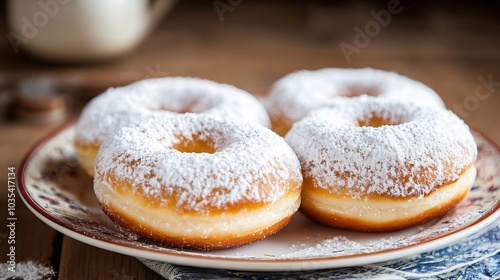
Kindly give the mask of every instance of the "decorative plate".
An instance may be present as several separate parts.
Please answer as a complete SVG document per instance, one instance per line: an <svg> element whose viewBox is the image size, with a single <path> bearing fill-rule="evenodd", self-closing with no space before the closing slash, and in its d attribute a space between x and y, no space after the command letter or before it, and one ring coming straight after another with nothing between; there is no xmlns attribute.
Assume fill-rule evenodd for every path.
<svg viewBox="0 0 500 280"><path fill-rule="evenodd" d="M360 265L386 261L432 250L449 245L488 227L500 218L500 150L493 144L478 132L473 132L478 146L478 157L476 165L478 172L477 178L470 192L462 202L444 216L420 226L413 227L406 230L388 233L363 233L334 229L319 225L297 212L289 225L275 235L243 247L226 250L206 252L169 248L122 233L100 209L93 191L92 182L80 169L73 146L74 124L70 123L54 132L33 147L24 160L20 169L18 189L24 202L35 215L48 225L68 236L88 244L108 250L141 258L192 266L253 271L276 271L311 270Z"/></svg>

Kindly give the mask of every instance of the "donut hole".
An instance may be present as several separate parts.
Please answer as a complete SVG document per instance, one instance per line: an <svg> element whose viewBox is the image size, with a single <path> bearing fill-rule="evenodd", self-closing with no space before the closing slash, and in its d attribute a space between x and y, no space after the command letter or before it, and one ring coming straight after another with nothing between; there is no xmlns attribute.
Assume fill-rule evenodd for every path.
<svg viewBox="0 0 500 280"><path fill-rule="evenodd" d="M193 112L190 107L176 108L175 109L163 107L158 110L165 111L167 111L172 112L178 114L195 113L197 112Z"/></svg>
<svg viewBox="0 0 500 280"><path fill-rule="evenodd" d="M194 135L191 139L187 139L183 137L177 137L181 140L176 144L172 146L172 148L180 152L185 153L207 153L211 154L215 153L215 148L213 142L208 139L203 139L198 136Z"/></svg>
<svg viewBox="0 0 500 280"><path fill-rule="evenodd" d="M404 117L402 116L382 116L374 114L365 117L357 120L358 124L358 126L363 127L373 127L390 126L399 125L406 122Z"/></svg>
<svg viewBox="0 0 500 280"><path fill-rule="evenodd" d="M340 96L352 98L352 97L356 97L364 95L376 97L380 94L380 90L378 87L374 86L361 86L357 85L355 86L348 86L344 91L340 93Z"/></svg>
<svg viewBox="0 0 500 280"><path fill-rule="evenodd" d="M203 112L200 110L193 110L193 107L189 105L184 106L180 107L175 107L163 106L164 105L153 108L150 108L151 111L165 111L179 114L194 113L198 113Z"/></svg>
<svg viewBox="0 0 500 280"><path fill-rule="evenodd" d="M166 111L179 114L194 113L201 113L209 110L216 106L210 102L202 100L196 100L182 100L178 102L172 102L164 104L157 104L152 107L148 108L152 111Z"/></svg>

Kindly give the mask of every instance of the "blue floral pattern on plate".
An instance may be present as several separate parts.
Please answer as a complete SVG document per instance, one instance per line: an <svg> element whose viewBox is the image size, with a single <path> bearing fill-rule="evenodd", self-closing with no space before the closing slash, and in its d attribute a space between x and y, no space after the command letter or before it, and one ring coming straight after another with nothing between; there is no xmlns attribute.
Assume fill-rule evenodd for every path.
<svg viewBox="0 0 500 280"><path fill-rule="evenodd" d="M140 259L143 263L167 279L183 280L200 279L253 279L257 280L290 279L329 279L333 280L348 279L460 279L500 279L500 225L485 233L481 232L470 237L466 240L445 248L387 262L368 265L334 269L311 271L259 273L214 269L199 268L186 266L179 266L161 262L144 259Z"/></svg>

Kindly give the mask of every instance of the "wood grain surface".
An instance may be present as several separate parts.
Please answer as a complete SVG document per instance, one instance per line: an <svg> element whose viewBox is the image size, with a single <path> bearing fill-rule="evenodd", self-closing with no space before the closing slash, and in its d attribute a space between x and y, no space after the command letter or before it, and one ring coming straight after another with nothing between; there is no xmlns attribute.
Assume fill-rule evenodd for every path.
<svg viewBox="0 0 500 280"><path fill-rule="evenodd" d="M356 30L363 30L375 20L374 14L386 9L389 2L299 1L246 1L219 16L213 5L214 1L183 1L177 5L154 32L136 50L118 60L95 64L64 65L39 60L21 52L15 53L7 36L6 9L2 8L3 19L0 25L0 85L1 89L0 100L0 221L6 224L7 180L7 167L18 167L24 155L37 140L59 125L55 122L43 125L23 122L12 117L12 104L2 101L10 98L13 86L24 78L43 75L55 77L72 88L70 94L70 114L59 122L76 117L85 102L108 87L126 84L139 79L164 76L195 76L232 84L259 94L265 93L274 81L291 71L329 67L370 67L396 71L426 84L438 92L446 105L471 125L500 145L500 6L493 1L455 2L446 5L428 1L400 1L400 13L391 15L390 23L372 30L367 42L356 45ZM20 263L32 260L54 269L58 279L162 279L134 258L110 252L84 244L58 233L40 221L28 210L17 195L16 261ZM0 262L7 262L7 228L0 226ZM356 47L356 51L346 57L341 48L342 43Z"/></svg>

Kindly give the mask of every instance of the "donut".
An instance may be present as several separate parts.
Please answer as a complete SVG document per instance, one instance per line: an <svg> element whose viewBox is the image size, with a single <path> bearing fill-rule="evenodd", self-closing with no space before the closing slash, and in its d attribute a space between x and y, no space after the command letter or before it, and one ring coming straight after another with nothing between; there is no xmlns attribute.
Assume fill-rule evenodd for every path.
<svg viewBox="0 0 500 280"><path fill-rule="evenodd" d="M135 120L156 115L167 117L186 112L205 114L223 118L235 118L244 121L252 122L269 127L270 125L269 117L264 107L255 97L244 91L230 85L217 83L212 81L195 78L177 77L169 77L143 80L124 87L112 88L90 101L83 110L75 129L75 146L82 169L92 177L95 157L102 142L112 131Z"/></svg>
<svg viewBox="0 0 500 280"><path fill-rule="evenodd" d="M419 82L395 73L367 68L359 69L326 68L312 71L303 70L295 72L287 75L274 83L267 98L267 108L271 119L273 130L284 136L291 126L310 112L324 106L331 106L338 99L354 98L363 95L429 106L445 107L443 102L437 94L430 88Z"/></svg>
<svg viewBox="0 0 500 280"><path fill-rule="evenodd" d="M267 128L256 124L220 119L205 114L184 114L169 118L151 118L137 124L130 124L119 129L104 141L97 155L95 164L94 191L102 209L123 231L169 246L205 250L212 250L236 247L258 240L275 233L285 226L299 207L302 179L299 160L284 139Z"/></svg>
<svg viewBox="0 0 500 280"><path fill-rule="evenodd" d="M452 112L442 108L421 106L369 97L340 101L338 106L320 108L293 125L285 138L297 155L301 163L304 181L303 186L301 212L319 222L333 227L368 232L380 232L398 230L427 222L444 214L462 200L471 188L476 176L476 169L474 165L477 155L477 147L467 125Z"/></svg>

